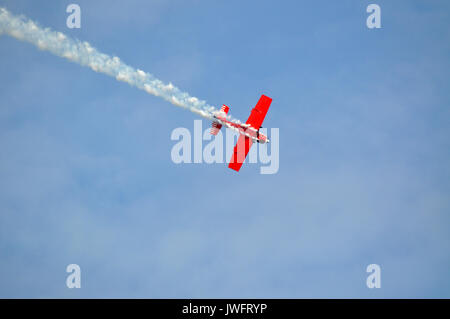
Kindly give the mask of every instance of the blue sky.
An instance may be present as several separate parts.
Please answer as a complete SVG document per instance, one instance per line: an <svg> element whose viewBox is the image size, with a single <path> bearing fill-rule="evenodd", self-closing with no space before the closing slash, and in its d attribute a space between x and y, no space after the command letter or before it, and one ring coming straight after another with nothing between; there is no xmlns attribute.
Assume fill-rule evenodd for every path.
<svg viewBox="0 0 450 319"><path fill-rule="evenodd" d="M228 104L233 115L245 121L261 93L274 98L264 126L280 128L280 169L276 175L259 175L259 164L245 165L238 175L223 165L175 165L171 160L171 131L178 127L192 128L195 115L130 86L6 36L0 36L0 297L59 297L216 298L223 297L310 298L409 298L450 297L450 173L448 164L450 157L450 96L448 72L450 68L450 4L446 1L374 1L382 8L382 29L370 30L365 26L367 1L257 1L145 1L76 1L82 9L82 28L67 29L65 7L72 2L3 0L0 4L15 14L23 14L45 26L88 42L104 53L119 56L122 60L215 105ZM67 264L78 263L82 272L82 289L68 289L65 284ZM373 263L381 265L382 289L366 288L366 266Z"/></svg>

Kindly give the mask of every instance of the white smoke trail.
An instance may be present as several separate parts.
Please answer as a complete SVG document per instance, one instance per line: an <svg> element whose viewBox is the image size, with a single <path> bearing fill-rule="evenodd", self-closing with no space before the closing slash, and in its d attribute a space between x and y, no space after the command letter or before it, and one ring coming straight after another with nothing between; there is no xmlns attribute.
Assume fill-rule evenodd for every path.
<svg viewBox="0 0 450 319"><path fill-rule="evenodd" d="M132 67L124 63L117 57L112 57L99 51L91 46L88 42L82 42L76 39L72 39L59 32L53 31L48 28L42 28L36 23L22 16L16 16L7 11L5 8L0 8L0 34L5 33L17 39L31 43L35 45L42 50L48 51L58 56L66 58L71 61L81 65L90 67L94 71L103 73L143 90L150 94L160 97L177 106L186 108L199 115L206 118L211 119L218 110L212 106L203 101L191 96L171 84L173 83L165 84L153 76L153 75ZM236 123L241 122L228 117Z"/></svg>

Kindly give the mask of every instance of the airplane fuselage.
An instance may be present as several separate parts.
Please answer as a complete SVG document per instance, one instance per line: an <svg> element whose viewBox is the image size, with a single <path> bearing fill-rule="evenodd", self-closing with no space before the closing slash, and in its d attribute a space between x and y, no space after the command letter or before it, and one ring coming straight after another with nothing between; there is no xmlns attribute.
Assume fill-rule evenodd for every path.
<svg viewBox="0 0 450 319"><path fill-rule="evenodd" d="M218 115L214 115L214 118L221 124L227 126L225 127L233 128L237 129L241 135L244 135L250 138L255 142L262 143L260 144L269 143L270 141L264 134L260 133L259 129L255 129L250 125L249 124L237 123L227 120L225 115L219 114Z"/></svg>

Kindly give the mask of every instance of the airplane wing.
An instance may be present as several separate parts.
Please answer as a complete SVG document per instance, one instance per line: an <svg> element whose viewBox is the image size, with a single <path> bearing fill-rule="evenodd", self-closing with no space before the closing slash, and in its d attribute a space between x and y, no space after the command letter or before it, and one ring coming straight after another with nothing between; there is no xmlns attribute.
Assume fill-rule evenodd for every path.
<svg viewBox="0 0 450 319"><path fill-rule="evenodd" d="M230 160L229 165L228 167L236 171L239 171L251 147L253 142L252 139L244 135L240 135L238 139L237 143L234 148L234 151Z"/></svg>
<svg viewBox="0 0 450 319"><path fill-rule="evenodd" d="M269 108L272 101L272 99L271 98L264 95L262 95L259 100L255 107L253 108L249 117L247 121L246 120L246 124L250 124L251 126L257 130L260 128L263 122Z"/></svg>
<svg viewBox="0 0 450 319"><path fill-rule="evenodd" d="M253 143L252 139L244 135L240 135L228 167L236 171L239 171ZM268 110L272 101L272 98L262 95L256 105L252 110L250 115L246 123L257 130L261 127Z"/></svg>

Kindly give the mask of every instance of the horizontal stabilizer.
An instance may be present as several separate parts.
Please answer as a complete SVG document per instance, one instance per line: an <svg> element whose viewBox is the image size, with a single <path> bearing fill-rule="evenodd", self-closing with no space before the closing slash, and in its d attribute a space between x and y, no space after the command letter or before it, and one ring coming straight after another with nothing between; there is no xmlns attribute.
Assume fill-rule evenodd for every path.
<svg viewBox="0 0 450 319"><path fill-rule="evenodd" d="M212 126L210 132L210 134L215 135L217 135L221 128L222 128L222 124L221 124L217 122L213 121ZM221 108L220 112L222 116L226 116L229 110L229 107L225 105L224 104Z"/></svg>
<svg viewBox="0 0 450 319"><path fill-rule="evenodd" d="M213 122L212 125L211 129L210 130L210 134L215 135L217 135L220 130L222 126L223 125L217 122Z"/></svg>

